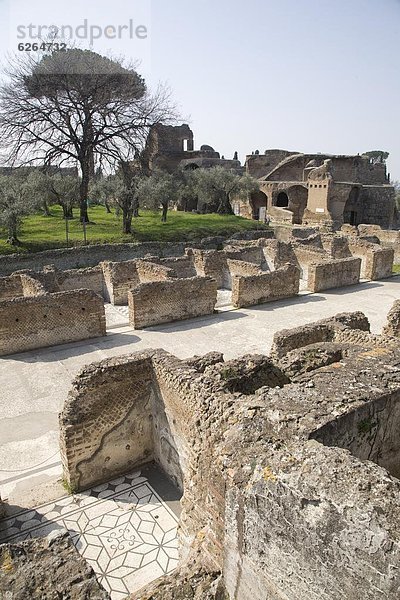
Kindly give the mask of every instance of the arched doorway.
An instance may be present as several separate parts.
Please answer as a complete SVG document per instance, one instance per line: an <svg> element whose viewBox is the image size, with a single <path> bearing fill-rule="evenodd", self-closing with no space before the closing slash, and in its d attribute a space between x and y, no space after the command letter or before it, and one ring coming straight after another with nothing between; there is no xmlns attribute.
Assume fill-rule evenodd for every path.
<svg viewBox="0 0 400 600"><path fill-rule="evenodd" d="M356 187L353 187L350 192L343 211L343 222L355 226L360 225L363 221L363 216L362 205L360 201L360 189Z"/></svg>
<svg viewBox="0 0 400 600"><path fill-rule="evenodd" d="M250 198L250 202L252 210L252 218L256 220L260 220L264 221L266 217L266 214L268 198L266 194L262 191L252 192Z"/></svg>
<svg viewBox="0 0 400 600"><path fill-rule="evenodd" d="M287 193L282 191L282 192L279 193L276 200L276 206L282 208L287 208L289 204L289 198L287 194Z"/></svg>

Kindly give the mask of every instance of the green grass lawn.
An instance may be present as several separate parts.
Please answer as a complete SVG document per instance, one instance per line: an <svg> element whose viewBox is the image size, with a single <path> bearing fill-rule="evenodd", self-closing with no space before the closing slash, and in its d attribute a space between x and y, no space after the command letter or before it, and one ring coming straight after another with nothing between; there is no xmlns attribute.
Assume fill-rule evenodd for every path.
<svg viewBox="0 0 400 600"><path fill-rule="evenodd" d="M86 226L88 244L132 242L141 241L186 241L214 235L229 235L240 231L266 227L256 221L252 221L232 215L223 216L215 214L200 215L192 213L169 211L166 223L161 223L161 212L140 211L141 216L132 220L133 235L122 235L122 217L117 217L114 211L109 215L103 206L94 206L89 209L89 216L91 223ZM51 209L52 216L34 215L29 216L24 219L20 235L21 246L15 247L6 243L6 233L0 230L0 254L8 254L16 252L34 252L54 248L66 247L65 221L63 220L61 208L54 206ZM83 245L83 228L78 217L78 210L75 209L76 218L69 221L69 246Z"/></svg>
<svg viewBox="0 0 400 600"><path fill-rule="evenodd" d="M400 265L398 264L394 264L393 267L393 273L400 274Z"/></svg>

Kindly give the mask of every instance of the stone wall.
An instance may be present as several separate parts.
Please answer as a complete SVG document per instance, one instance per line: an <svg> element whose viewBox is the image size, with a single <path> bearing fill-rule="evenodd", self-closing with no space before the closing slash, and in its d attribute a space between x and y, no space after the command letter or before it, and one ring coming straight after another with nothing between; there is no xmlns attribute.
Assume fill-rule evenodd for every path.
<svg viewBox="0 0 400 600"><path fill-rule="evenodd" d="M370 460L383 467L396 478L400 478L400 440L398 434L400 423L400 392L395 391L376 401L367 404L335 420L331 421L313 433L312 438L317 440L326 446L334 446L347 449L355 456L361 460Z"/></svg>
<svg viewBox="0 0 400 600"><path fill-rule="evenodd" d="M32 254L16 254L4 256L0 256L0 275L5 276L22 269L29 269L38 270L50 264L61 270L76 269L95 266L104 261L123 261L138 258L143 258L147 255L167 256L179 256L184 254L185 248L191 246L209 248L216 248L223 238L204 238L195 242L149 242L125 244L107 244L83 246L64 249L49 250Z"/></svg>
<svg viewBox="0 0 400 600"><path fill-rule="evenodd" d="M400 337L400 300L395 300L387 316L387 320L385 325L383 329L383 334L386 335L396 337Z"/></svg>
<svg viewBox="0 0 400 600"><path fill-rule="evenodd" d="M103 262L102 265L104 279L105 299L115 305L122 305L127 304L128 293L131 288L139 284L139 276L137 272L136 264L136 260L128 260L130 261L118 262Z"/></svg>
<svg viewBox="0 0 400 600"><path fill-rule="evenodd" d="M307 288L312 292L317 292L327 289L336 288L344 286L353 285L359 282L361 265L361 258L347 258L336 260L326 261L319 264L310 264L308 268L308 273Z"/></svg>
<svg viewBox="0 0 400 600"><path fill-rule="evenodd" d="M339 331L346 329L357 330L365 332L370 332L370 326L368 320L362 312L355 312L353 313L344 313L338 314L334 317L322 320L309 324L295 328L282 330L274 334L273 343L271 350L271 356L281 359L282 357L296 349L323 342L332 342Z"/></svg>
<svg viewBox="0 0 400 600"><path fill-rule="evenodd" d="M20 278L24 297L32 297L37 296L46 295L47 291L45 286L39 278L34 276L34 273L29 274L25 273L21 273Z"/></svg>
<svg viewBox="0 0 400 600"><path fill-rule="evenodd" d="M0 302L0 355L11 354L28 350L96 337L105 335L105 317L103 301L97 294L88 290L73 291L21 298Z"/></svg>
<svg viewBox="0 0 400 600"><path fill-rule="evenodd" d="M281 336L280 350L271 358L250 355L224 364L215 356L183 362L160 350L104 361L85 369L78 377L60 418L65 476L80 487L99 477L106 479L123 469L131 470L130 457L140 460L155 459L183 491L181 520L179 530L181 565L197 566L199 591L211 572L223 572L219 596L240 600L377 600L397 600L400 586L399 480L392 475L398 472L398 429L400 389L400 345L397 339L368 334L369 324L362 312L340 315ZM174 600L194 590L188 585L182 590L183 580L178 574L175 588L170 577L164 594L153 597ZM133 411L135 424L151 422L152 432L130 429L129 410ZM148 456L136 455L134 443L138 436L140 449L143 433L149 452ZM115 411L115 401L120 398L124 409ZM82 453L78 461L73 456L78 448ZM331 353L335 360L324 360Z"/></svg>
<svg viewBox="0 0 400 600"><path fill-rule="evenodd" d="M298 294L300 274L299 270L294 265L287 265L272 272L261 273L256 275L237 275L232 277L232 305L238 308L277 300L294 296Z"/></svg>
<svg viewBox="0 0 400 600"><path fill-rule="evenodd" d="M82 269L75 269L56 272L56 278L59 289L59 291L66 291L78 289L88 289L93 291L103 297L105 294L103 272L102 268L99 264L98 266Z"/></svg>
<svg viewBox="0 0 400 600"><path fill-rule="evenodd" d="M216 282L218 288L228 287L228 285L230 278L227 262L227 256L223 252L215 250L188 249L187 252L188 256L192 256L197 275L202 276L207 276L213 278Z"/></svg>
<svg viewBox="0 0 400 600"><path fill-rule="evenodd" d="M102 363L103 367L99 370L95 364L83 369L75 380L64 408L60 416L61 452L65 480L72 489L84 489L100 482L106 481L118 474L126 472L153 459L151 407L152 374L149 354L143 353L132 360L128 358L112 359Z"/></svg>
<svg viewBox="0 0 400 600"><path fill-rule="evenodd" d="M0 599L5 600L52 600L58 598L67 600L110 600L110 596L97 580L96 576L92 568L80 554L75 547L67 530L52 531L46 538L32 539L12 544L4 544L0 546Z"/></svg>
<svg viewBox="0 0 400 600"><path fill-rule="evenodd" d="M393 268L394 252L393 248L382 248L377 244L373 244L354 237L354 240L350 239L348 243L349 249L352 255L361 259L361 277L370 280L377 280L391 276Z"/></svg>
<svg viewBox="0 0 400 600"><path fill-rule="evenodd" d="M0 301L7 300L23 296L23 291L20 274L16 274L0 278Z"/></svg>
<svg viewBox="0 0 400 600"><path fill-rule="evenodd" d="M196 317L213 313L217 296L217 283L209 277L195 277L186 279L174 279L140 284L128 293L129 307L129 317L130 325L137 329L163 323Z"/></svg>

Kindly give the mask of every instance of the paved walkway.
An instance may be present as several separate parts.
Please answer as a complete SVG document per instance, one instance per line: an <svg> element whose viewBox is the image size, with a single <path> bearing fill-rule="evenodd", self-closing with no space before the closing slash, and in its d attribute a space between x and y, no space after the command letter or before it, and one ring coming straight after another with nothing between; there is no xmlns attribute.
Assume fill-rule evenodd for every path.
<svg viewBox="0 0 400 600"><path fill-rule="evenodd" d="M400 298L400 277L394 277L384 281L372 282L328 292L300 296L294 299L261 305L257 307L224 312L211 316L134 331L127 327L111 329L105 338L29 352L0 359L0 494L11 499L26 497L26 490L34 487L38 489L45 484L51 485L61 474L58 446L58 413L71 386L71 382L82 366L105 358L150 348L162 348L182 358L205 353L212 350L224 352L226 360L248 353L268 353L275 332L284 328L291 328L345 311L361 310L369 317L373 332L379 332L385 321L386 315L395 299ZM29 500L33 506L42 502L43 497Z"/></svg>

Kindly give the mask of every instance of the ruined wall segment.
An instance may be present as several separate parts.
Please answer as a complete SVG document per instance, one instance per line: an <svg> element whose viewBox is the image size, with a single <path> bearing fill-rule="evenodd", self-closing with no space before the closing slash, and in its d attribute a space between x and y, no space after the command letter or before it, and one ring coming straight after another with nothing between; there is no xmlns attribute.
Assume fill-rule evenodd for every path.
<svg viewBox="0 0 400 600"><path fill-rule="evenodd" d="M162 323L208 315L213 313L217 297L217 284L211 277L194 277L186 279L174 279L163 281L156 281L149 283L142 283L129 292L128 296L129 304L129 319L130 325L137 329Z"/></svg>
<svg viewBox="0 0 400 600"><path fill-rule="evenodd" d="M74 381L72 388L60 416L60 444L64 478L71 489L80 490L108 480L114 476L128 471L151 460L153 456L151 426L151 398L152 388L151 353L138 354L132 359L125 357L103 361L100 366L96 363L82 370Z"/></svg>
<svg viewBox="0 0 400 600"><path fill-rule="evenodd" d="M327 260L318 264L310 264L308 268L308 275L307 288L312 292L316 292L328 289L352 285L359 283L361 266L361 258L347 258L336 260Z"/></svg>
<svg viewBox="0 0 400 600"><path fill-rule="evenodd" d="M280 299L292 297L297 295L299 291L299 287L300 273L298 267L291 265L287 265L272 272L261 273L254 275L237 275L232 277L232 305L238 308L268 302L275 301Z"/></svg>
<svg viewBox="0 0 400 600"><path fill-rule="evenodd" d="M102 336L106 334L104 306L101 298L96 294L88 290L66 292L21 298L0 302L0 356L59 344Z"/></svg>

